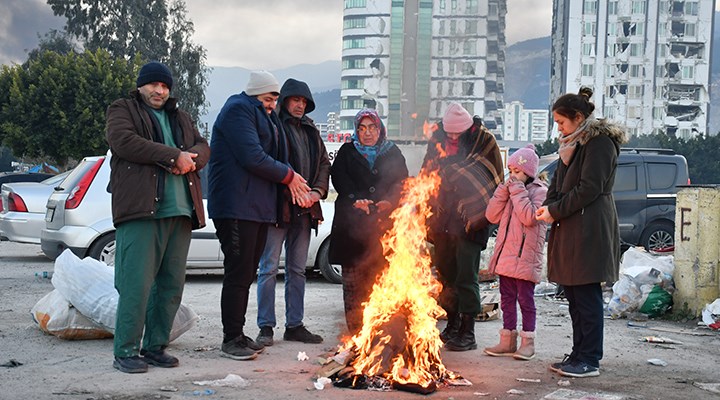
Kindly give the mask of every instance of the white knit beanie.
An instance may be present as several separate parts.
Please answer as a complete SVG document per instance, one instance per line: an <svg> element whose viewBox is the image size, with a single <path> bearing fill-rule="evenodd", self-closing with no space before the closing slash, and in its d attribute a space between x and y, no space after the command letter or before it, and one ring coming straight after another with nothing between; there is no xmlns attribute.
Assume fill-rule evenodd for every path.
<svg viewBox="0 0 720 400"><path fill-rule="evenodd" d="M252 71L245 91L247 95L254 96L266 93L271 93L279 95L280 91L280 86L276 78L269 72L264 70L262 71Z"/></svg>

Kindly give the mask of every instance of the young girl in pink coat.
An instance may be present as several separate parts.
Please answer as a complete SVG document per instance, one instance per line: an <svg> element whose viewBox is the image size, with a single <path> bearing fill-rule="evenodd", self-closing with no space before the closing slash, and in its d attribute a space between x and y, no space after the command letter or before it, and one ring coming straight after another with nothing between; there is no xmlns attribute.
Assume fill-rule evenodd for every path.
<svg viewBox="0 0 720 400"><path fill-rule="evenodd" d="M508 180L498 186L486 210L486 218L491 222L499 225L493 254L489 266L490 272L499 275L503 326L500 332L500 341L498 345L483 349L490 356L510 356L522 360L530 360L535 356L534 345L536 318L536 309L534 301L534 286L540 281L544 245L547 228L546 224L536 220L535 213L542 205L548 191L547 182L537 176L539 158L532 144L518 150L510 156L507 163L510 174ZM517 307L518 303L522 314L521 347L517 349Z"/></svg>

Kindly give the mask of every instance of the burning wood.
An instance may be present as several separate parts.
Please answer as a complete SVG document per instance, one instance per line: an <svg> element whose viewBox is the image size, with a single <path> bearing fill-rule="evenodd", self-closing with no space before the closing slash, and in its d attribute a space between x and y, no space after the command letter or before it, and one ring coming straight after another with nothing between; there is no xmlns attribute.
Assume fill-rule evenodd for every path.
<svg viewBox="0 0 720 400"><path fill-rule="evenodd" d="M376 282L369 300L364 304L363 327L355 336L346 340L341 347L341 352L345 351L352 355L348 360L352 370L341 371L337 386L363 388L370 384L377 384L377 377L396 388L421 393L429 393L435 390L438 382L457 377L443 365L440 353L442 345L436 325L437 319L446 314L435 299L442 286L431 273L432 262L426 244L426 221L430 214L429 199L436 194L440 179L436 171L428 174L421 170L420 176L406 180L401 204L392 214L393 228L383 236L382 242L388 265Z"/></svg>

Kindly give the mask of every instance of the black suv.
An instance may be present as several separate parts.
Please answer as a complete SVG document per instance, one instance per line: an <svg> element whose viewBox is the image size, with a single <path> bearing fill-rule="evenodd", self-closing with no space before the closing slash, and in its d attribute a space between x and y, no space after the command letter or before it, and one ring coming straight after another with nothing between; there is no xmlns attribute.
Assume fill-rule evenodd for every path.
<svg viewBox="0 0 720 400"><path fill-rule="evenodd" d="M674 230L677 186L690 184L687 162L684 156L677 154L672 150L662 149L622 148L618 159L618 163L613 193L618 214L621 239L627 245L640 245L649 250L667 249L674 246ZM541 157L539 171L547 171L549 180L557 167L558 156L557 153Z"/></svg>

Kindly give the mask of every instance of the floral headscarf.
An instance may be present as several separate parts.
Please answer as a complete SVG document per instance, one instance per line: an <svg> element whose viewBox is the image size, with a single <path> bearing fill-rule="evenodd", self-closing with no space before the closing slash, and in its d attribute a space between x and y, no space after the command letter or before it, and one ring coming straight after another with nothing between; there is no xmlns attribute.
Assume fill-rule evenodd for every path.
<svg viewBox="0 0 720 400"><path fill-rule="evenodd" d="M370 168L373 168L374 163L378 156L383 154L389 150L393 145L393 143L386 139L387 134L386 129L376 110L372 109L362 109L356 114L354 125L355 129L352 138L352 142L354 146L358 151L368 161ZM360 121L365 118L370 118L374 124L378 127L379 131L378 140L374 146L366 146L361 143L358 136L357 131Z"/></svg>

